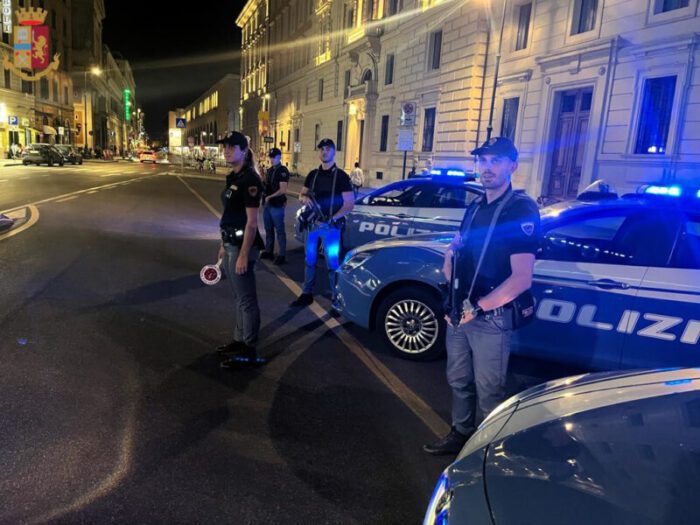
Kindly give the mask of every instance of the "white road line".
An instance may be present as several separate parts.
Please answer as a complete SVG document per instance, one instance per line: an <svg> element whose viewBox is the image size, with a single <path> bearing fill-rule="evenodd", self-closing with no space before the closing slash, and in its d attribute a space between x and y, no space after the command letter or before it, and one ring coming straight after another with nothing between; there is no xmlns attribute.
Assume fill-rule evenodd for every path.
<svg viewBox="0 0 700 525"><path fill-rule="evenodd" d="M9 181L6 179L2 179L4 180L0 180L0 183L4 183Z"/></svg>
<svg viewBox="0 0 700 525"><path fill-rule="evenodd" d="M66 202L71 200L76 199L80 196L77 195L72 195L74 196L66 197L66 198L54 201L54 202L59 203L61 203Z"/></svg>
<svg viewBox="0 0 700 525"><path fill-rule="evenodd" d="M89 195L93 194L98 193L99 190L93 190L86 193Z"/></svg>
<svg viewBox="0 0 700 525"><path fill-rule="evenodd" d="M326 311L315 301L309 308L343 343L374 375L381 382L401 400L436 436L444 436L450 429L450 425L446 422L421 398L404 383L385 365L380 361L353 336L336 320L330 317ZM301 292L301 287L276 267L265 263L266 267L297 297ZM197 192L179 176L178 178L190 191L215 217L219 218L219 212L214 208Z"/></svg>

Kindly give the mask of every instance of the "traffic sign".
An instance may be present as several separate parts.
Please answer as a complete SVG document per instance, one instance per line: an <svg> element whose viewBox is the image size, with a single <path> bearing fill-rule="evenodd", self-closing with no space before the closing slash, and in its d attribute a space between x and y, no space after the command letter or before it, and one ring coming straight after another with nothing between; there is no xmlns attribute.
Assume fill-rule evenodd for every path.
<svg viewBox="0 0 700 525"><path fill-rule="evenodd" d="M182 128L182 129L186 128L186 119L182 118L176 118L176 127L178 128Z"/></svg>
<svg viewBox="0 0 700 525"><path fill-rule="evenodd" d="M15 126L19 125L19 118L16 116L9 116L9 125Z"/></svg>
<svg viewBox="0 0 700 525"><path fill-rule="evenodd" d="M397 150L400 151L413 151L414 133L413 128L399 128Z"/></svg>
<svg viewBox="0 0 700 525"><path fill-rule="evenodd" d="M401 117L401 126L412 126L415 124L416 112L416 108L414 103L410 102L407 102L402 104L401 108L402 112Z"/></svg>
<svg viewBox="0 0 700 525"><path fill-rule="evenodd" d="M266 136L263 138L263 142L266 143L274 143L274 138L270 136Z"/></svg>

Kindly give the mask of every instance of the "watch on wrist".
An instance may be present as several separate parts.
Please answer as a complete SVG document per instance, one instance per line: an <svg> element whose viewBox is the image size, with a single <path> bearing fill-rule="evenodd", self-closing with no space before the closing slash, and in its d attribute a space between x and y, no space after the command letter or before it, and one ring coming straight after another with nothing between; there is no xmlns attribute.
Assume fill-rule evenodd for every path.
<svg viewBox="0 0 700 525"><path fill-rule="evenodd" d="M473 318L474 317L478 317L478 316L483 314L484 312L483 308L482 308L478 305L477 305L473 307L470 312Z"/></svg>

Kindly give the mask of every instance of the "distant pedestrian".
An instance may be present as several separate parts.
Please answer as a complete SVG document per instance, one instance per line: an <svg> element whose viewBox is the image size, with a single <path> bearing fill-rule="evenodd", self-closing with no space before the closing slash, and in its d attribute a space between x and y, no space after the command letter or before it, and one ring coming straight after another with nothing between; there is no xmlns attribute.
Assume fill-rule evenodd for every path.
<svg viewBox="0 0 700 525"><path fill-rule="evenodd" d="M350 174L350 178L352 185L354 193L356 199L359 193L359 189L363 187L364 183L364 176L363 171L360 167L359 162L355 162L354 167Z"/></svg>
<svg viewBox="0 0 700 525"><path fill-rule="evenodd" d="M266 231L265 250L261 253L260 258L274 260L273 264L277 265L286 264L286 234L284 221L285 217L287 199L286 195L289 179L289 173L286 167L281 164L281 151L277 148L271 148L268 154L272 165L266 171L264 183L265 198L263 215L265 231ZM274 257L275 234L277 236L278 250L277 257Z"/></svg>

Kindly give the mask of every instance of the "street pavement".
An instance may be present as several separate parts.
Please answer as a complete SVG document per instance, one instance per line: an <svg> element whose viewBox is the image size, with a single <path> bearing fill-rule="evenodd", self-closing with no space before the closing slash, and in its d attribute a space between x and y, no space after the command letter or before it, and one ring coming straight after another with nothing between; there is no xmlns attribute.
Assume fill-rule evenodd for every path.
<svg viewBox="0 0 700 525"><path fill-rule="evenodd" d="M58 167L0 167L0 211L20 217L13 230L0 234L0 415L0 523L420 523L436 479L451 459L426 456L419 448L449 426L449 394L444 377L444 361L417 363L398 359L381 346L378 337L348 323L328 317L329 301L321 292L313 309L288 310L303 275L303 252L292 236L292 216L298 204L292 197L288 208L289 263L280 269L261 262L256 271L263 324L260 352L270 359L265 367L232 372L219 369L214 348L232 339L233 307L227 281L210 288L199 282L199 268L215 261L219 240L217 222L223 174L209 178L177 167L120 162ZM575 372L540 363L514 358L508 388L513 393L529 385ZM302 179L293 179L290 194L297 193Z"/></svg>

